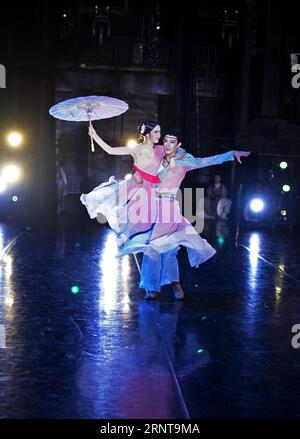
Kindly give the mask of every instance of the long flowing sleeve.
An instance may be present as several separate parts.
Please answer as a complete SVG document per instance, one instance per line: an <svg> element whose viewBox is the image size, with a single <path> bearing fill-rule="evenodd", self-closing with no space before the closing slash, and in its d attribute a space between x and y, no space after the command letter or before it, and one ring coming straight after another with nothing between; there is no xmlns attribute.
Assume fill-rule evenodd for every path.
<svg viewBox="0 0 300 439"><path fill-rule="evenodd" d="M225 153L203 158L198 158L193 156L192 154L186 153L182 159L175 160L176 162L182 166L188 171L195 169L221 164L225 162L234 160L234 151L229 151Z"/></svg>

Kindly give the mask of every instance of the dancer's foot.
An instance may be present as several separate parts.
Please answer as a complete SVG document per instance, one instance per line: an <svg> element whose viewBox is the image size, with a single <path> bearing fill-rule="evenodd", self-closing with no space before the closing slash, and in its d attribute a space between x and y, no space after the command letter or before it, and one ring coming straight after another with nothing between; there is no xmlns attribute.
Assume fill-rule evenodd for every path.
<svg viewBox="0 0 300 439"><path fill-rule="evenodd" d="M184 298L184 291L183 291L181 286L179 282L172 282L173 291L175 299L179 300L183 300Z"/></svg>
<svg viewBox="0 0 300 439"><path fill-rule="evenodd" d="M155 291L147 291L145 296L144 297L145 300L151 300L155 299L159 297L159 292Z"/></svg>

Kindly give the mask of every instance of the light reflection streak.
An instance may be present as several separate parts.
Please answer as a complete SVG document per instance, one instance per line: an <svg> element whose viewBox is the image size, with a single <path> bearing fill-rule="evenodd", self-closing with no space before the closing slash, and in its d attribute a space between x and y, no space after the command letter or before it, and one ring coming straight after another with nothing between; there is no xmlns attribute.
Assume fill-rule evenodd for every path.
<svg viewBox="0 0 300 439"><path fill-rule="evenodd" d="M117 242L117 235L113 232L109 232L107 236L100 254L99 263L100 272L99 293L99 302L100 310L102 310L109 314L113 311L117 309L119 303L122 305L121 312L128 313L130 309L129 288L129 284L131 271L130 260L130 256L127 255L121 258L117 258L118 247Z"/></svg>
<svg viewBox="0 0 300 439"><path fill-rule="evenodd" d="M260 247L260 238L258 234L255 233L251 235L250 240L250 246L249 244L250 250L249 258L250 260L250 286L253 291L256 288L257 284L257 266Z"/></svg>
<svg viewBox="0 0 300 439"><path fill-rule="evenodd" d="M275 285L275 307L277 311L278 311L282 298L282 293L284 277L285 267L284 260L284 256L281 255L280 260L280 262L278 266L278 270L275 277L274 281Z"/></svg>
<svg viewBox="0 0 300 439"><path fill-rule="evenodd" d="M129 291L129 287L128 282L130 278L130 274L131 270L129 260L129 256L127 255L123 257L121 262L122 266L122 284L121 288L123 293L122 296L122 310L124 313L128 313L130 309Z"/></svg>
<svg viewBox="0 0 300 439"><path fill-rule="evenodd" d="M117 253L118 249L116 235L112 232L108 233L108 234L99 258L100 275L99 292L99 304L101 309L108 313L115 309L117 298L117 277L119 270L120 264L120 260L116 258Z"/></svg>
<svg viewBox="0 0 300 439"><path fill-rule="evenodd" d="M4 229L0 226L0 347L4 349L8 346L6 346L6 333L5 329L7 320L11 320L14 315L12 309L14 302L14 297L15 295L13 290L12 279L11 279L13 271L13 257L9 254L2 253L6 246L4 241L5 241Z"/></svg>

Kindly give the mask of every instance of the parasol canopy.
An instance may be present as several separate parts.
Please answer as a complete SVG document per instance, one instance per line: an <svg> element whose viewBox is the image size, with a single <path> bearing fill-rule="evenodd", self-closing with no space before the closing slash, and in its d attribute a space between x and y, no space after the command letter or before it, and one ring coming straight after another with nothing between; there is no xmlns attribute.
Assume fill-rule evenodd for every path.
<svg viewBox="0 0 300 439"><path fill-rule="evenodd" d="M128 104L121 100L106 96L88 96L84 97L79 97L66 100L56 104L50 108L49 113L54 117L61 120L73 121L77 122L88 121L91 126L91 121L96 120L104 119L120 115L128 110ZM92 139L91 140L92 151L94 151L94 147Z"/></svg>

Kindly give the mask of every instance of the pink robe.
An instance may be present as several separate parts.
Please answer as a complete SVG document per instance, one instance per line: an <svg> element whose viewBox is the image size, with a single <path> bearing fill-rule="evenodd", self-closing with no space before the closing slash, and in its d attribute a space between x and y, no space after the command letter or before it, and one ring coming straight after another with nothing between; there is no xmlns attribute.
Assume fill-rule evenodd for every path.
<svg viewBox="0 0 300 439"><path fill-rule="evenodd" d="M131 212L137 198L143 199L145 194L150 194L151 188L155 188L155 183L142 179L142 183L138 183L133 176L128 180L117 181L113 175L108 181L99 185L87 194L82 194L80 198L81 201L86 207L91 219L97 218L100 213L105 216L111 228L124 236L124 239L135 231L139 231L144 230L144 224L139 220L136 224L130 223ZM157 173L165 153L163 145L155 145L153 153L153 157L151 163L140 170L155 177ZM144 198L151 200L150 195ZM148 203L143 210L148 209Z"/></svg>
<svg viewBox="0 0 300 439"><path fill-rule="evenodd" d="M159 174L161 182L156 189L156 194L151 198L155 200L152 204L152 222L150 222L144 232L131 235L127 241L120 247L119 254L120 256L131 253L137 253L142 252L155 260L161 254L169 251L181 245L187 247L189 259L191 266L196 267L210 258L215 254L215 249L203 238L199 234L187 219L181 215L179 204L175 197L180 185L188 171L199 168L220 164L226 161L234 160L234 152L230 151L226 153L206 158L196 158L180 148L175 157L176 166L173 168L168 167L163 169ZM164 217L166 212L170 212L170 217L167 222Z"/></svg>

